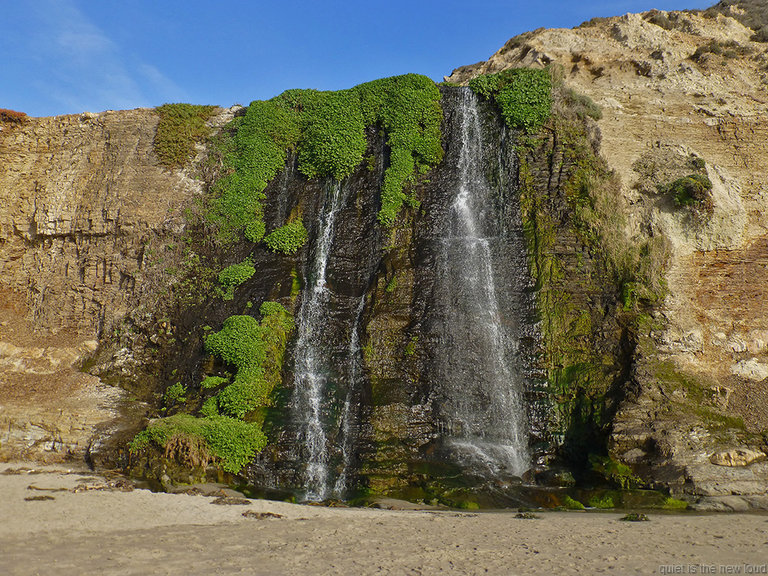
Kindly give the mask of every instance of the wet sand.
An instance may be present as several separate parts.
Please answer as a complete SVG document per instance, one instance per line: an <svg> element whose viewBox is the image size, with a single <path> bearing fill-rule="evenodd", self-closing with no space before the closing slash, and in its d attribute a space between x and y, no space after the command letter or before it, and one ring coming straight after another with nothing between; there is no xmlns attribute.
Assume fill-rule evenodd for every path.
<svg viewBox="0 0 768 576"><path fill-rule="evenodd" d="M34 466L27 464L0 464L0 575L109 575L340 574L610 574L768 573L768 514L693 515L648 514L649 522L620 522L623 512L537 512L538 519L515 518L516 512L401 511L329 508L250 499L247 504L215 504L216 496L153 493L146 490L123 491L121 480L60 466L34 469L36 473L7 473Z"/></svg>

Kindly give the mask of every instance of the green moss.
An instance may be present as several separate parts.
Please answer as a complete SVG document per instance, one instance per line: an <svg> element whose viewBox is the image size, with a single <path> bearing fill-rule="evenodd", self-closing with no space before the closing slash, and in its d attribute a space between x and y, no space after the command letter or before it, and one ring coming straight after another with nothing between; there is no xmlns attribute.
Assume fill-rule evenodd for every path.
<svg viewBox="0 0 768 576"><path fill-rule="evenodd" d="M683 510L688 509L689 503L683 500L676 499L671 497L669 497L664 500L663 508L669 510Z"/></svg>
<svg viewBox="0 0 768 576"><path fill-rule="evenodd" d="M565 495L562 501L564 507L570 510L584 510L585 506L580 502L574 499L567 495Z"/></svg>
<svg viewBox="0 0 768 576"><path fill-rule="evenodd" d="M393 293L397 287L397 283L398 283L396 274L393 274L393 275L387 284L385 288L385 292L388 293Z"/></svg>
<svg viewBox="0 0 768 576"><path fill-rule="evenodd" d="M503 70L495 74L479 76L470 80L469 85L472 90L481 97L494 100L499 107L506 124L513 128L523 129L529 133L535 133L550 118L552 105L552 85L549 71L525 68Z"/></svg>
<svg viewBox="0 0 768 576"><path fill-rule="evenodd" d="M643 484L641 479L633 474L632 470L626 465L609 458L592 454L589 458L593 471L601 475L604 479L620 486L623 491L631 488L635 488Z"/></svg>
<svg viewBox="0 0 768 576"><path fill-rule="evenodd" d="M221 288L220 294L224 300L233 300L235 289L248 280L255 274L255 268L250 260L247 259L241 263L229 266L220 272L218 276L218 280Z"/></svg>
<svg viewBox="0 0 768 576"><path fill-rule="evenodd" d="M382 206L378 219L387 226L393 222L407 197L405 188L417 175L440 161L443 153L440 143L440 126L442 119L439 90L431 80L423 76L410 74L368 82L351 89L334 92L321 92L313 90L290 90L270 100L252 102L243 118L236 119L229 127L228 134L219 144L219 154L223 168L223 177L217 182L208 218L218 225L223 239L232 240L241 229L247 239L258 243L264 235L263 212L264 189L285 163L288 150L296 149L300 172L311 178L328 176L340 180L348 176L361 162L367 146L365 131L366 126L379 126L385 130L390 151L390 164L385 173L382 189Z"/></svg>
<svg viewBox="0 0 768 576"><path fill-rule="evenodd" d="M166 104L155 109L160 118L154 142L154 151L163 165L170 167L181 167L195 154L195 144L206 139L211 131L205 124L215 110L215 106L203 106L187 104Z"/></svg>
<svg viewBox="0 0 768 576"><path fill-rule="evenodd" d="M661 273L644 264L642 249L631 245L623 236L624 225L616 219L616 185L605 162L595 154L585 121L586 115L567 107L574 99L571 92L556 84L552 92L558 101L557 112L547 124L549 138L532 135L518 139L520 207L531 273L535 281L543 347L543 365L547 377L553 415L550 425L563 455L575 464L587 466L586 455L596 449L604 449L611 418L610 391L621 375L618 342L611 342L605 332L606 313L620 315L622 311L610 308L611 287L615 286L617 300L623 295L628 314L635 314L635 303L651 301ZM590 294L607 299L601 311L590 305ZM480 94L498 90L498 79L492 79L490 83L480 87ZM551 191L546 184L555 175L559 182L558 192ZM578 286L574 286L573 275L578 272Z"/></svg>
<svg viewBox="0 0 768 576"><path fill-rule="evenodd" d="M295 254L306 242L308 238L308 233L301 219L298 219L271 232L264 240L269 249L275 252L280 252L284 254Z"/></svg>
<svg viewBox="0 0 768 576"><path fill-rule="evenodd" d="M416 349L418 342L418 335L413 335L408 343L405 347L404 353L406 357L414 356Z"/></svg>
<svg viewBox="0 0 768 576"><path fill-rule="evenodd" d="M589 504L590 507L601 509L607 509L615 507L613 498L609 495L601 497L596 496L590 499Z"/></svg>
<svg viewBox="0 0 768 576"><path fill-rule="evenodd" d="M295 268L291 270L291 290L290 297L291 301L295 301L300 293L302 288L302 284L299 278L299 274Z"/></svg>

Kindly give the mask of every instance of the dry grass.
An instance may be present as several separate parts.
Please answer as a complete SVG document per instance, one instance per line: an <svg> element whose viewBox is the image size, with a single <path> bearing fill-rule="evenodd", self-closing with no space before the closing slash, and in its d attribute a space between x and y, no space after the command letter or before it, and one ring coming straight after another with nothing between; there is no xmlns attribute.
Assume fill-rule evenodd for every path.
<svg viewBox="0 0 768 576"><path fill-rule="evenodd" d="M27 120L27 115L23 112L7 109L0 109L0 122L5 123L20 124Z"/></svg>

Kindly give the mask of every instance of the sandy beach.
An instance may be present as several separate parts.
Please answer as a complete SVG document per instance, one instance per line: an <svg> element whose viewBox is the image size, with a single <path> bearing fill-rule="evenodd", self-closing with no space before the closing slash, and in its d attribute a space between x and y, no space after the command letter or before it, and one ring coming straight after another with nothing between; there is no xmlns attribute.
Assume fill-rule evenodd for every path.
<svg viewBox="0 0 768 576"><path fill-rule="evenodd" d="M648 514L649 522L620 522L623 512L537 512L534 519L516 518L516 511L490 512L426 511L330 508L239 498L233 493L211 495L167 494L132 488L119 478L61 466L36 468L29 464L2 464L0 470L0 572L5 575L156 575L287 574L577 574L768 573L768 514L693 515Z"/></svg>

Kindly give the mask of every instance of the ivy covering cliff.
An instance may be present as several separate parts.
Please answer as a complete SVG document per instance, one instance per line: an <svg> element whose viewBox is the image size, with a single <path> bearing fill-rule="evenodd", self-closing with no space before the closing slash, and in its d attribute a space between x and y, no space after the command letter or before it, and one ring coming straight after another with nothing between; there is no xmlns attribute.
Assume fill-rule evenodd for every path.
<svg viewBox="0 0 768 576"><path fill-rule="evenodd" d="M232 121L219 143L222 176L215 186L208 219L218 226L222 238L232 240L242 233L250 242L260 242L266 233L263 217L266 186L284 166L289 150L297 151L299 171L309 178L330 177L336 180L343 180L362 162L367 146L365 127L376 127L384 130L390 150L390 161L382 185L379 221L391 226L403 204L409 200L408 185L442 158L440 125L442 118L439 92L433 81L423 76L409 74L366 83L347 90L324 92L313 90L290 90L270 100L252 102L243 116Z"/></svg>

